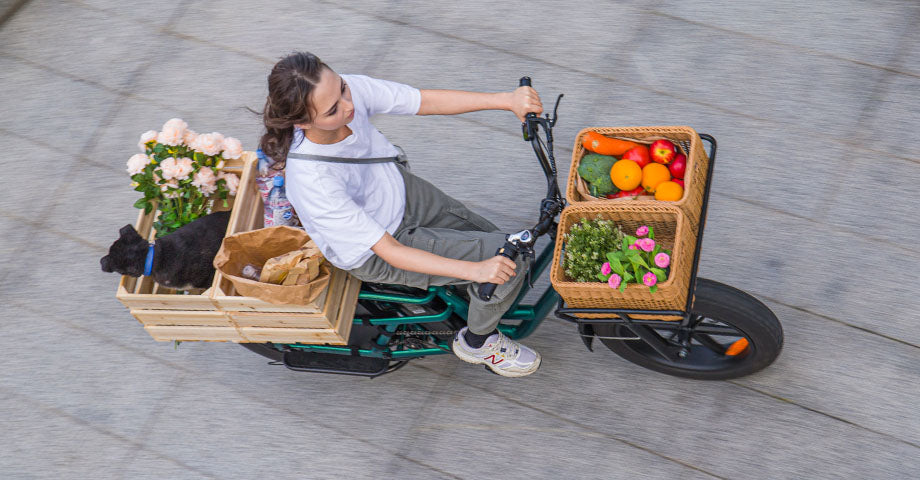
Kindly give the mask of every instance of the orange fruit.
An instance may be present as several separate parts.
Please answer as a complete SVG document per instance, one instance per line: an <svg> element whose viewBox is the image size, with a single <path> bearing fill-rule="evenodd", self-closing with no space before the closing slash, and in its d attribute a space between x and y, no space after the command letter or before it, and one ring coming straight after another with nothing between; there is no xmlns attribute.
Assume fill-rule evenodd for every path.
<svg viewBox="0 0 920 480"><path fill-rule="evenodd" d="M642 170L642 178L641 185L650 193L655 193L658 185L663 182L671 180L671 176L668 167L662 164L653 162L646 165Z"/></svg>
<svg viewBox="0 0 920 480"><path fill-rule="evenodd" d="M632 190L639 186L642 180L642 168L633 160L623 159L616 162L611 169L610 174L611 179L614 185L621 190ZM667 167L664 168L667 172Z"/></svg>
<svg viewBox="0 0 920 480"><path fill-rule="evenodd" d="M655 194L655 199L665 201L677 201L681 199L683 195L683 188L678 183L671 181L665 181L658 184Z"/></svg>

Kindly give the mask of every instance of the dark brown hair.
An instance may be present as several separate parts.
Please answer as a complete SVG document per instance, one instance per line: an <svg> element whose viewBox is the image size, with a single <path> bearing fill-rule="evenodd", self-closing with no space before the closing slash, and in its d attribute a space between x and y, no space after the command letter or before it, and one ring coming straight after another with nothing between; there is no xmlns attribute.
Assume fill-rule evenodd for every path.
<svg viewBox="0 0 920 480"><path fill-rule="evenodd" d="M295 52L281 59L273 68L268 77L268 95L262 115L266 131L260 139L259 146L264 154L276 162L272 168L283 169L293 139L295 124L310 123L313 117L310 95L319 81L321 72L328 67L316 56L308 52Z"/></svg>

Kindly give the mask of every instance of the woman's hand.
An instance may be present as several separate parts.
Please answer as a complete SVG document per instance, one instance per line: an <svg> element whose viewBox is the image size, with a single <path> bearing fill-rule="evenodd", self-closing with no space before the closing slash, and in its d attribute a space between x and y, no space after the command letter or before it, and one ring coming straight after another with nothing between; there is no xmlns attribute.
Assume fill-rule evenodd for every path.
<svg viewBox="0 0 920 480"><path fill-rule="evenodd" d="M510 109L523 123L527 113L535 113L539 116L543 111L542 103L538 94L532 87L526 86L522 86L511 92L511 102Z"/></svg>
<svg viewBox="0 0 920 480"><path fill-rule="evenodd" d="M493 257L479 262L474 262L468 280L480 283L494 283L498 285L503 284L516 274L515 272L516 266L515 262L501 255L497 255Z"/></svg>

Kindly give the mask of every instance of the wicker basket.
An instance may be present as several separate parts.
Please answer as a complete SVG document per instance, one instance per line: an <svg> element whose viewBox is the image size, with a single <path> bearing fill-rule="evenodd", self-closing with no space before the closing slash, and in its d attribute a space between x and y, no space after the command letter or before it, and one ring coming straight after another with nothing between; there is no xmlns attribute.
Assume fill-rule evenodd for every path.
<svg viewBox="0 0 920 480"><path fill-rule="evenodd" d="M571 308L606 308L656 310L685 310L695 247L695 237L683 212L673 204L663 202L583 202L565 208L561 215L550 278L554 288ZM672 259L668 279L659 283L656 293L651 293L647 286L631 283L621 292L601 282L576 282L566 277L562 264L565 234L580 220L598 218L614 221L629 235L642 225L653 227L656 241L671 252ZM651 318L675 320L680 317L633 315L632 318ZM609 317L609 315L578 315L586 318Z"/></svg>
<svg viewBox="0 0 920 480"><path fill-rule="evenodd" d="M621 128L603 127L594 127L582 129L576 136L566 193L566 198L570 204L594 201L643 205L656 205L664 203L649 197L628 197L616 199L597 198L590 195L586 182L578 175L577 170L581 160L588 151L582 145L585 136L590 130L609 137L633 141L637 143L649 144L659 139L667 139L675 143L687 157L687 166L684 178L685 186L683 199L668 203L679 207L687 217L691 228L696 232L699 221L709 160L698 134L693 128L684 126L658 126L656 127L625 127Z"/></svg>

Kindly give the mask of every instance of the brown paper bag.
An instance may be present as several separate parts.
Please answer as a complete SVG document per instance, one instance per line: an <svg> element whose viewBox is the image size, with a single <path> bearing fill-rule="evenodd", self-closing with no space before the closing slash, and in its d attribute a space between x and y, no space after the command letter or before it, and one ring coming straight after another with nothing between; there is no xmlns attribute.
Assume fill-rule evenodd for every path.
<svg viewBox="0 0 920 480"><path fill-rule="evenodd" d="M215 268L231 281L240 295L254 297L273 304L282 305L288 304L307 305L315 301L328 286L332 271L329 263L324 261L318 266L319 276L303 285L278 285L253 281L241 276L242 269L246 264L263 265L267 260L303 247L311 239L303 230L285 226L277 226L235 234L225 238L213 262Z"/></svg>

